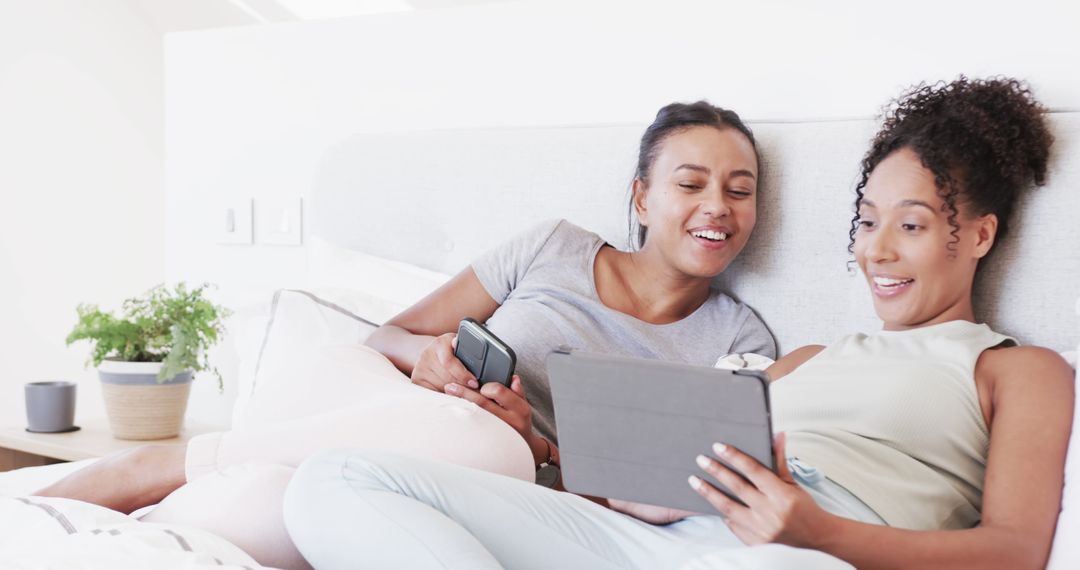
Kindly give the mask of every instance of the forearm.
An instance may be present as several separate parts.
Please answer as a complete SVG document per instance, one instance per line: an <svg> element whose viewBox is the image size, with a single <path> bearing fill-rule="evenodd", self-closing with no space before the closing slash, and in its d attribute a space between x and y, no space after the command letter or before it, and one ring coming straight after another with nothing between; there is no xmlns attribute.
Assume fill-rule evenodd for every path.
<svg viewBox="0 0 1080 570"><path fill-rule="evenodd" d="M1030 535L1012 529L983 527L961 530L939 531L912 531L862 523L830 515L829 524L823 526L822 540L811 546L840 558L863 570L888 569L930 569L934 568L953 569L1010 569L1041 568L1045 566L1049 552L1049 542L1042 544Z"/></svg>
<svg viewBox="0 0 1080 570"><path fill-rule="evenodd" d="M400 371L407 375L411 375L421 352L436 338L428 335L417 335L401 327L392 325L383 325L373 332L364 343L386 356Z"/></svg>

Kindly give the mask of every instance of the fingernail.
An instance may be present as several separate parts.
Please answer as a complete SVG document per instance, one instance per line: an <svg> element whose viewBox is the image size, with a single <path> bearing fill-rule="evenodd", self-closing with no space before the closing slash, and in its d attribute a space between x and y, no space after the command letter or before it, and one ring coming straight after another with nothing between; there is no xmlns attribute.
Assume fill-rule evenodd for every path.
<svg viewBox="0 0 1080 570"><path fill-rule="evenodd" d="M713 449L715 453L719 455L725 453L728 449L726 445L718 442L713 444Z"/></svg>
<svg viewBox="0 0 1080 570"><path fill-rule="evenodd" d="M689 485L695 490L700 490L702 487L702 483L701 479L695 476L689 476L688 481Z"/></svg>
<svg viewBox="0 0 1080 570"><path fill-rule="evenodd" d="M698 455L696 458L696 462L700 467L704 469L709 467L710 463L709 459L703 455Z"/></svg>
<svg viewBox="0 0 1080 570"><path fill-rule="evenodd" d="M449 383L445 385L445 391L449 393L456 394L460 393L462 387L454 383Z"/></svg>
<svg viewBox="0 0 1080 570"><path fill-rule="evenodd" d="M474 388L474 389L479 387L479 383L475 380L474 379L470 379L467 383L470 388Z"/></svg>

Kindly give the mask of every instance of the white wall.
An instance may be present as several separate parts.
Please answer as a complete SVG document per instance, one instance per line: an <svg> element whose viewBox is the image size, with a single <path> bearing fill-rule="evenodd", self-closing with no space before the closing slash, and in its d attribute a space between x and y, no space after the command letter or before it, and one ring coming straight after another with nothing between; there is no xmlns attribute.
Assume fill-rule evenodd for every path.
<svg viewBox="0 0 1080 570"><path fill-rule="evenodd" d="M544 125L648 122L657 108L670 101L703 98L735 109L748 119L784 119L870 116L901 87L920 80L969 75L1005 74L1028 78L1045 104L1058 109L1080 109L1080 44L1074 29L1079 18L1074 2L1039 0L998 4L915 0L898 3L840 2L724 2L693 0L656 2L531 0L452 9L176 34L166 36L167 212L166 273L169 278L220 282L225 300L240 305L278 286L304 284L304 248L217 246L212 238L221 216L212 203L220 197L281 197L306 195L322 150L356 132L475 126Z"/></svg>
<svg viewBox="0 0 1080 570"><path fill-rule="evenodd" d="M646 122L663 103L705 97L754 119L870 116L901 87L922 79L1000 73L1029 78L1048 106L1080 109L1080 75L1073 70L1080 57L1080 44L1071 26L1078 11L1065 2L1037 0L999 10L984 2L974 9L945 2L905 1L903 7L836 2L826 12L802 2L722 2L695 0L645 3L543 0L302 23L171 34L166 39L169 227L167 256L169 277L195 276L251 287L299 281L303 251L286 248L235 248L214 246L210 230L221 217L209 200L219 196L294 196L306 193L316 161L325 147L355 132L471 126L535 125Z"/></svg>
<svg viewBox="0 0 1080 570"><path fill-rule="evenodd" d="M83 370L86 347L64 348L64 339L75 322L75 306L80 302L95 302L110 306L164 279L163 101L161 37L120 1L40 0L25 2L0 1L0 197L0 390L0 425L24 425L22 384L41 379L80 379L78 417L99 417L105 414L94 372Z"/></svg>

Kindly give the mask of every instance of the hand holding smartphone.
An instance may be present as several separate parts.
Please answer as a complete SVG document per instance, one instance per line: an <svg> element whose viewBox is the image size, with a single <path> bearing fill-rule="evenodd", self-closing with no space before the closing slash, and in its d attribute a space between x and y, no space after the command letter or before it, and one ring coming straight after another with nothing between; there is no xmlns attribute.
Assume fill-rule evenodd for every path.
<svg viewBox="0 0 1080 570"><path fill-rule="evenodd" d="M455 355L477 379L481 386L489 382L498 382L509 387L516 363L516 356L512 349L481 324L470 318L464 318L459 325Z"/></svg>

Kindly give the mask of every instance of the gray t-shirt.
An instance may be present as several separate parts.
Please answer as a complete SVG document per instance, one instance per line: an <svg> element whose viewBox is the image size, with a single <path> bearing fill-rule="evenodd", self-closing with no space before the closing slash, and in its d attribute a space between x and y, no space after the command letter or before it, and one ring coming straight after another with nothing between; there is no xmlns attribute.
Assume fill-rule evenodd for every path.
<svg viewBox="0 0 1080 570"><path fill-rule="evenodd" d="M763 323L749 307L714 289L706 302L693 313L680 321L661 325L648 323L604 305L596 292L594 266L597 253L605 243L599 236L563 220L554 220L540 224L478 258L471 264L480 282L500 306L486 323L490 330L514 350L517 357L516 373L520 376L533 411L534 429L542 436L556 441L552 399L544 360L553 349L562 346L592 352L712 366L719 357L731 353L756 353L775 358L775 341Z"/></svg>

